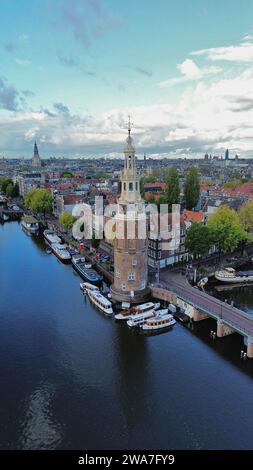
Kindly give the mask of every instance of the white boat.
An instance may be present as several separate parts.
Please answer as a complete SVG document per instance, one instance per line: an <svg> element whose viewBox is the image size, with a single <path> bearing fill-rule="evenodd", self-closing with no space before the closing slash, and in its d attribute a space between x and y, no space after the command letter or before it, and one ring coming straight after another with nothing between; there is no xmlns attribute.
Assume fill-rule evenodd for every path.
<svg viewBox="0 0 253 470"><path fill-rule="evenodd" d="M218 271L216 271L214 276L218 281L226 283L246 283L253 282L253 271L242 271L236 272L234 268L230 267L227 267L222 270Z"/></svg>
<svg viewBox="0 0 253 470"><path fill-rule="evenodd" d="M61 243L61 239L51 230L49 229L45 229L43 233L44 237L46 240L50 245L54 243L60 244Z"/></svg>
<svg viewBox="0 0 253 470"><path fill-rule="evenodd" d="M147 312L152 312L160 308L160 303L159 303L147 302L149 303L142 304L131 308L126 310L124 310L119 313L115 315L115 319L118 320L128 320L131 316L139 314L143 314Z"/></svg>
<svg viewBox="0 0 253 470"><path fill-rule="evenodd" d="M70 262L71 258L71 256L69 252L67 250L65 245L57 243L53 243L51 246L53 252L61 262L66 263Z"/></svg>
<svg viewBox="0 0 253 470"><path fill-rule="evenodd" d="M139 326L145 331L159 330L162 329L167 328L175 324L176 322L172 315L170 314L164 314L160 315L155 315L155 316L148 319L141 325Z"/></svg>
<svg viewBox="0 0 253 470"><path fill-rule="evenodd" d="M88 290L88 295L91 302L95 304L98 308L108 315L110 315L113 313L112 304L107 298L103 296L100 292Z"/></svg>
<svg viewBox="0 0 253 470"><path fill-rule="evenodd" d="M86 282L82 282L84 283L80 283L80 288L83 292L87 293L85 292L91 291L95 291L99 292L99 287L90 283Z"/></svg>
<svg viewBox="0 0 253 470"><path fill-rule="evenodd" d="M134 314L136 315L130 315L129 319L127 321L127 325L130 327L134 327L139 326L144 323L147 319L154 316L154 310L151 310L144 313Z"/></svg>
<svg viewBox="0 0 253 470"><path fill-rule="evenodd" d="M39 224L37 220L37 219L32 216L23 216L21 220L21 224L22 228L32 234L34 234L38 232L39 228Z"/></svg>
<svg viewBox="0 0 253 470"><path fill-rule="evenodd" d="M8 221L10 218L8 214L4 213L3 214L3 219L4 221Z"/></svg>

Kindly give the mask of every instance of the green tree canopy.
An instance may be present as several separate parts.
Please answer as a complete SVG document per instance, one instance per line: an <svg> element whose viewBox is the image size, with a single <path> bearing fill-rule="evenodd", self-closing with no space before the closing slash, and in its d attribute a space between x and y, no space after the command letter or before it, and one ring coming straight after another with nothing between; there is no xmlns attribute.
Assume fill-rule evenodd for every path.
<svg viewBox="0 0 253 470"><path fill-rule="evenodd" d="M249 233L252 234L253 232L253 201L248 201L248 202L241 206L241 207L239 211L239 219L244 230Z"/></svg>
<svg viewBox="0 0 253 470"><path fill-rule="evenodd" d="M0 191L4 193L5 194L6 194L6 190L8 186L9 185L13 185L13 183L11 179L7 177L3 177L1 178L0 179Z"/></svg>
<svg viewBox="0 0 253 470"><path fill-rule="evenodd" d="M199 255L203 255L207 254L212 244L212 235L210 230L208 226L200 223L193 222L189 229L187 231L185 241L185 247L194 257Z"/></svg>
<svg viewBox="0 0 253 470"><path fill-rule="evenodd" d="M36 212L40 212L44 214L48 214L52 213L52 203L53 199L51 193L46 189L35 189L33 190L32 190L26 195L24 199L25 205L33 211Z"/></svg>
<svg viewBox="0 0 253 470"><path fill-rule="evenodd" d="M200 193L200 187L197 169L195 167L191 167L188 171L186 177L186 178L184 186L184 196L186 207L187 210L191 210L195 207L198 202Z"/></svg>
<svg viewBox="0 0 253 470"><path fill-rule="evenodd" d="M152 174L146 177L145 178L144 184L145 183L155 183L157 180L154 174Z"/></svg>
<svg viewBox="0 0 253 470"><path fill-rule="evenodd" d="M71 229L73 225L76 220L76 216L75 218L71 213L67 211L60 215L59 220L62 226L67 230Z"/></svg>
<svg viewBox="0 0 253 470"><path fill-rule="evenodd" d="M68 171L65 171L61 173L61 177L64 178L72 178L74 176L72 172Z"/></svg>
<svg viewBox="0 0 253 470"><path fill-rule="evenodd" d="M164 199L167 204L168 204L168 209L170 213L172 210L172 205L174 204L178 204L180 201L180 192L179 179L179 175L177 169L173 167L169 169L166 182L165 199Z"/></svg>
<svg viewBox="0 0 253 470"><path fill-rule="evenodd" d="M212 231L213 240L216 246L218 246L220 251L226 252L235 250L239 244L245 240L247 236L240 223L239 217L235 210L232 209L225 205L219 208L210 218L208 222L208 228Z"/></svg>
<svg viewBox="0 0 253 470"><path fill-rule="evenodd" d="M10 198L14 196L15 191L13 183L9 183L6 188L5 192L6 196Z"/></svg>

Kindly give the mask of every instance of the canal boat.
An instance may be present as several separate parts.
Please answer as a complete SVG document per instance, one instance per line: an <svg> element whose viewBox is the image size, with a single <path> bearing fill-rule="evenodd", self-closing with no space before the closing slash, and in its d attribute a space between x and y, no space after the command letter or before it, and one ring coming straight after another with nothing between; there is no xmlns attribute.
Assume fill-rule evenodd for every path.
<svg viewBox="0 0 253 470"><path fill-rule="evenodd" d="M253 272L252 270L246 271L240 271L236 272L234 268L230 267L227 267L222 270L218 271L216 271L214 275L217 280L224 283L240 283L244 284L248 283L253 282Z"/></svg>
<svg viewBox="0 0 253 470"><path fill-rule="evenodd" d="M107 298L103 296L100 292L88 290L88 295L91 302L95 305L102 311L107 315L111 315L113 313L112 304Z"/></svg>
<svg viewBox="0 0 253 470"><path fill-rule="evenodd" d="M56 256L62 263L69 263L71 260L71 256L69 252L67 251L66 246L67 245L56 243L52 243L51 247L52 251Z"/></svg>
<svg viewBox="0 0 253 470"><path fill-rule="evenodd" d="M127 325L130 327L135 327L139 326L145 322L148 318L153 317L154 313L154 310L151 310L145 313L142 313L134 315L130 315L129 319L127 321Z"/></svg>
<svg viewBox="0 0 253 470"><path fill-rule="evenodd" d="M145 313L141 313L134 315L130 316L130 317L127 321L127 325L130 327L135 327L140 326L149 318L153 318L165 315L168 313L168 308L164 309L163 309L155 311L149 311Z"/></svg>
<svg viewBox="0 0 253 470"><path fill-rule="evenodd" d="M155 315L155 316L148 319L141 325L139 326L141 327L143 331L151 331L164 329L174 325L176 321L171 314L163 314L161 315Z"/></svg>
<svg viewBox="0 0 253 470"><path fill-rule="evenodd" d="M56 243L60 244L61 242L61 238L56 235L53 230L47 229L43 231L43 234L46 241L51 245L54 243Z"/></svg>
<svg viewBox="0 0 253 470"><path fill-rule="evenodd" d="M72 265L76 272L81 276L84 281L91 283L98 284L103 280L103 276L99 274L94 270L89 268L86 268L86 264L85 259L83 256L79 255L74 255L72 258Z"/></svg>
<svg viewBox="0 0 253 470"><path fill-rule="evenodd" d="M95 291L99 292L99 287L93 284L86 282L82 282L84 283L80 283L80 289L85 293L87 293L89 291Z"/></svg>
<svg viewBox="0 0 253 470"><path fill-rule="evenodd" d="M160 308L160 303L157 303L149 302L147 303L135 306L129 309L120 311L119 313L115 315L115 319L118 320L127 320L131 317L138 314L143 314L148 312L152 312L151 313Z"/></svg>
<svg viewBox="0 0 253 470"><path fill-rule="evenodd" d="M24 230L30 234L35 234L38 232L39 228L39 224L36 218L32 216L27 215L21 218L21 225Z"/></svg>

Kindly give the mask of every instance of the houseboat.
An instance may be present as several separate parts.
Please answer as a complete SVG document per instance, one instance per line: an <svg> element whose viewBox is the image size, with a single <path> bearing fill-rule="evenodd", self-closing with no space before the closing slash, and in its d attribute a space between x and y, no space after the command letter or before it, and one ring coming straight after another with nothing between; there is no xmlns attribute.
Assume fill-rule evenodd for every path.
<svg viewBox="0 0 253 470"><path fill-rule="evenodd" d="M150 302L143 304L133 307L129 309L120 311L119 313L115 315L115 319L118 320L127 320L131 317L138 314L143 314L148 312L151 313L160 308L160 303L157 303Z"/></svg>
<svg viewBox="0 0 253 470"><path fill-rule="evenodd" d="M85 259L83 256L79 255L74 255L72 258L72 263L73 267L76 271L82 278L86 282L98 284L99 283L103 280L103 276L97 273L95 270L86 268L86 264Z"/></svg>
<svg viewBox="0 0 253 470"><path fill-rule="evenodd" d="M71 260L71 256L69 252L67 250L65 245L57 243L54 243L51 245L52 251L61 262L65 263L69 263Z"/></svg>
<svg viewBox="0 0 253 470"><path fill-rule="evenodd" d="M99 309L105 313L105 314L110 315L113 313L112 304L107 298L103 296L100 292L88 290L88 295L91 302L99 308Z"/></svg>
<svg viewBox="0 0 253 470"><path fill-rule="evenodd" d="M174 325L176 322L172 315L171 314L167 314L163 315L157 315L148 319L141 325L139 326L141 327L143 331L148 331L159 330L167 328Z"/></svg>
<svg viewBox="0 0 253 470"><path fill-rule="evenodd" d="M54 243L60 244L61 242L61 238L56 235L52 230L48 229L47 229L43 231L43 234L46 241L51 245Z"/></svg>
<svg viewBox="0 0 253 470"><path fill-rule="evenodd" d="M236 272L234 268L230 267L227 267L222 270L218 271L216 271L214 275L217 280L224 283L240 283L244 284L248 283L253 282L253 272L252 270L246 271L240 271Z"/></svg>
<svg viewBox="0 0 253 470"><path fill-rule="evenodd" d="M22 217L21 221L21 225L24 230L31 234L34 234L38 232L39 228L39 224L36 218L32 216L27 215L27 216Z"/></svg>

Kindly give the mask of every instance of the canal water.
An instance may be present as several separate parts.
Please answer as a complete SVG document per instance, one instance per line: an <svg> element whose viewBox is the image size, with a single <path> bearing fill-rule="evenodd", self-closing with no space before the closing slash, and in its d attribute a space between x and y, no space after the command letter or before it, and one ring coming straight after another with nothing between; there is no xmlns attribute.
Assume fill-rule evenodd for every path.
<svg viewBox="0 0 253 470"><path fill-rule="evenodd" d="M211 319L195 325L193 331L178 323L168 333L147 337L132 331L124 324L118 323L100 313L85 300L79 289L80 280L70 266L63 265L52 255L46 254L43 238L26 236L17 222L0 225L0 363L1 383L0 420L0 449L240 449L252 448L253 418L253 363L240 360L241 338L235 335L216 341L210 341L209 334L214 324Z"/></svg>

